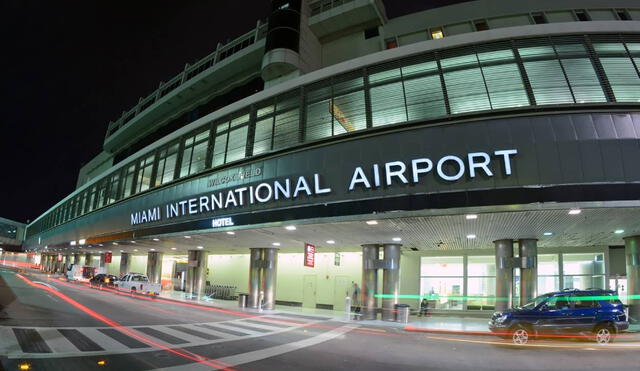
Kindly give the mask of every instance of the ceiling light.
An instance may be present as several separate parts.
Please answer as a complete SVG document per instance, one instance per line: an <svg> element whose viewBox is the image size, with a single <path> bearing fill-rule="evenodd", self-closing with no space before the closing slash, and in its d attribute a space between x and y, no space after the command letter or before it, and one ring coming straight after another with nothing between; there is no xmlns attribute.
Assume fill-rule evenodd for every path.
<svg viewBox="0 0 640 371"><path fill-rule="evenodd" d="M476 214L467 214L466 217L467 220L473 220L478 218L478 215Z"/></svg>
<svg viewBox="0 0 640 371"><path fill-rule="evenodd" d="M86 239L81 239L78 241L80 245L84 245L86 243Z"/></svg>
<svg viewBox="0 0 640 371"><path fill-rule="evenodd" d="M465 237L468 239L475 239L477 236L474 234L470 234Z"/></svg>
<svg viewBox="0 0 640 371"><path fill-rule="evenodd" d="M551 232L544 232L544 234L543 232L544 236L551 236L554 234Z"/></svg>
<svg viewBox="0 0 640 371"><path fill-rule="evenodd" d="M618 229L613 232L616 234L620 234L624 233L624 230L622 229Z"/></svg>
<svg viewBox="0 0 640 371"><path fill-rule="evenodd" d="M398 237L395 237L391 239L395 242L399 242L402 241L402 238Z"/></svg>
<svg viewBox="0 0 640 371"><path fill-rule="evenodd" d="M335 244L335 241L333 240L327 240L326 243L329 244Z"/></svg>
<svg viewBox="0 0 640 371"><path fill-rule="evenodd" d="M153 238L153 241L159 241L159 239L157 238Z"/></svg>
<svg viewBox="0 0 640 371"><path fill-rule="evenodd" d="M205 247L201 246L197 246L197 249L202 249Z"/></svg>
<svg viewBox="0 0 640 371"><path fill-rule="evenodd" d="M190 236L184 236L184 238L189 239L192 237Z"/></svg>
<svg viewBox="0 0 640 371"><path fill-rule="evenodd" d="M296 226L290 225L291 226L286 226L285 229L291 231L293 231L297 229Z"/></svg>
<svg viewBox="0 0 640 371"><path fill-rule="evenodd" d="M99 244L99 246L103 246L103 244Z"/></svg>
<svg viewBox="0 0 640 371"><path fill-rule="evenodd" d="M370 220L365 222L367 223L365 224L372 225L376 225L379 223L375 220Z"/></svg>
<svg viewBox="0 0 640 371"><path fill-rule="evenodd" d="M137 249L132 250L135 252L136 252L139 250Z"/></svg>
<svg viewBox="0 0 640 371"><path fill-rule="evenodd" d="M151 248L150 251L155 251L155 249L153 248Z"/></svg>
<svg viewBox="0 0 640 371"><path fill-rule="evenodd" d="M279 246L282 245L278 242L273 242L272 245L275 246Z"/></svg>
<svg viewBox="0 0 640 371"><path fill-rule="evenodd" d="M230 231L225 232L229 235L235 235L235 232L231 231Z"/></svg>
<svg viewBox="0 0 640 371"><path fill-rule="evenodd" d="M116 242L111 243L114 245L118 245L118 243ZM100 246L102 246L101 244Z"/></svg>
<svg viewBox="0 0 640 371"><path fill-rule="evenodd" d="M135 241L129 241L133 244L135 244L137 242Z"/></svg>
<svg viewBox="0 0 640 371"><path fill-rule="evenodd" d="M121 253L125 252L123 251L125 250L120 250Z"/></svg>
<svg viewBox="0 0 640 371"><path fill-rule="evenodd" d="M579 209L572 209L567 213L570 215L577 215L581 213L581 210Z"/></svg>
<svg viewBox="0 0 640 371"><path fill-rule="evenodd" d="M177 248L173 247L172 246L171 250L177 250Z"/></svg>

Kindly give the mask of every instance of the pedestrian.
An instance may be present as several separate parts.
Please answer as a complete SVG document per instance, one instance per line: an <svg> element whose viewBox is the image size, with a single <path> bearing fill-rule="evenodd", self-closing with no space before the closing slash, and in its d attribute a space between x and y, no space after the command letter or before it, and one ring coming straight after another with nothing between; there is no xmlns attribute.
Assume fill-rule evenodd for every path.
<svg viewBox="0 0 640 371"><path fill-rule="evenodd" d="M360 289L357 284L353 280L352 282L351 294L352 302L352 306L357 307L361 306L360 305L359 296L360 298Z"/></svg>
<svg viewBox="0 0 640 371"><path fill-rule="evenodd" d="M420 304L420 310L418 316L419 317L425 316L426 318L428 315L428 302L426 298L423 298Z"/></svg>

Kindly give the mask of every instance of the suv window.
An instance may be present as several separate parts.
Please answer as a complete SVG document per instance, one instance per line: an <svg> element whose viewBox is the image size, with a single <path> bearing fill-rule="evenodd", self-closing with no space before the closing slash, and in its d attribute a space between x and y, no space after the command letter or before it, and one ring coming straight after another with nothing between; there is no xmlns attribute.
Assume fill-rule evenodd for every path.
<svg viewBox="0 0 640 371"><path fill-rule="evenodd" d="M570 295L556 295L558 296L551 297L546 303L549 310L556 310L571 309L571 304Z"/></svg>
<svg viewBox="0 0 640 371"><path fill-rule="evenodd" d="M597 307L599 306L597 302L598 301L593 300L593 298L591 295L583 294L578 294L573 298L574 306L576 309L580 309Z"/></svg>
<svg viewBox="0 0 640 371"><path fill-rule="evenodd" d="M124 275L126 276L123 276L122 281L127 281L129 276L128 275Z"/></svg>

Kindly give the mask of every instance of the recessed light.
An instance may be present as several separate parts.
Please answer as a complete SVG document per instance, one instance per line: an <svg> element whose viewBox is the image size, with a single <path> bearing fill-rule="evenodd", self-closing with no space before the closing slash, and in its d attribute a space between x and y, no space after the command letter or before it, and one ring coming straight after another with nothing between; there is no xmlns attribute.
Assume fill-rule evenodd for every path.
<svg viewBox="0 0 640 371"><path fill-rule="evenodd" d="M395 242L399 242L402 241L402 238L398 237L395 237L391 239Z"/></svg>
<svg viewBox="0 0 640 371"><path fill-rule="evenodd" d="M333 240L327 240L326 243L329 244L335 244L335 241Z"/></svg>
<svg viewBox="0 0 640 371"><path fill-rule="evenodd" d="M291 231L293 231L297 229L296 226L290 225L291 226L286 226L285 229Z"/></svg>
<svg viewBox="0 0 640 371"><path fill-rule="evenodd" d="M171 250L177 250L177 248L173 247L172 246Z"/></svg>
<svg viewBox="0 0 640 371"><path fill-rule="evenodd" d="M620 234L624 233L624 230L622 229L618 229L613 232L616 234Z"/></svg>
<svg viewBox="0 0 640 371"><path fill-rule="evenodd" d="M184 236L184 238L189 239L192 237L190 236Z"/></svg>
<svg viewBox="0 0 640 371"><path fill-rule="evenodd" d="M544 232L544 234L543 232L544 236L551 236L554 234L551 232Z"/></svg>
<svg viewBox="0 0 640 371"><path fill-rule="evenodd" d="M570 215L577 215L581 213L581 209L572 209L567 213Z"/></svg>
<svg viewBox="0 0 640 371"><path fill-rule="evenodd" d="M231 231L230 231L225 232L229 235L235 235L235 232Z"/></svg>
<svg viewBox="0 0 640 371"><path fill-rule="evenodd" d="M136 252L139 250L137 249L132 250L135 252Z"/></svg>
<svg viewBox="0 0 640 371"><path fill-rule="evenodd" d="M470 234L465 237L468 239L475 239L477 236L474 234Z"/></svg>
<svg viewBox="0 0 640 371"><path fill-rule="evenodd" d="M155 249L153 248L151 248L150 251L155 251Z"/></svg>
<svg viewBox="0 0 640 371"><path fill-rule="evenodd" d="M133 244L135 244L137 242L135 241L129 241Z"/></svg>
<svg viewBox="0 0 640 371"><path fill-rule="evenodd" d="M125 250L120 250L121 253L125 252L123 251Z"/></svg>
<svg viewBox="0 0 640 371"><path fill-rule="evenodd" d="M272 245L275 246L279 246L282 245L278 242L273 242Z"/></svg>
<svg viewBox="0 0 640 371"><path fill-rule="evenodd" d="M157 238L153 238L153 241L157 241L156 242L160 240Z"/></svg>
<svg viewBox="0 0 640 371"><path fill-rule="evenodd" d="M473 220L478 218L478 215L476 214L467 214L466 217L467 220Z"/></svg>
<svg viewBox="0 0 640 371"><path fill-rule="evenodd" d="M116 242L112 242L113 245L118 245L118 243ZM101 244L100 246L102 246Z"/></svg>
<svg viewBox="0 0 640 371"><path fill-rule="evenodd" d="M197 249L204 249L204 247L202 246L197 246Z"/></svg>
<svg viewBox="0 0 640 371"><path fill-rule="evenodd" d="M97 245L102 247L104 245L102 244Z"/></svg>
<svg viewBox="0 0 640 371"><path fill-rule="evenodd" d="M370 220L365 222L367 223L365 224L372 225L376 225L379 223L375 220Z"/></svg>

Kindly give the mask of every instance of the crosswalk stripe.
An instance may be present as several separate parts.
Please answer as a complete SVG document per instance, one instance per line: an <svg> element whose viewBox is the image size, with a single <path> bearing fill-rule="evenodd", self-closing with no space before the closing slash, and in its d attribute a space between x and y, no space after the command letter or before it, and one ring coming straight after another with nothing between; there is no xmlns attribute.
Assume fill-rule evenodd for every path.
<svg viewBox="0 0 640 371"><path fill-rule="evenodd" d="M131 349L131 348L112 338L95 328L88 328L83 330L86 335L97 343L101 345L105 350L112 351L121 351Z"/></svg>
<svg viewBox="0 0 640 371"><path fill-rule="evenodd" d="M198 324L194 326L196 326L216 335L218 335L224 338L237 338L242 336L246 336L247 334L219 327L217 327L212 324Z"/></svg>
<svg viewBox="0 0 640 371"><path fill-rule="evenodd" d="M111 338L132 349L149 348L150 346L136 339L124 334L116 329L110 328L105 329L98 329L98 331Z"/></svg>
<svg viewBox="0 0 640 371"><path fill-rule="evenodd" d="M264 323L256 323L253 321L243 320L241 320L236 322L232 322L230 323L238 324L242 326L247 326L250 328L255 328L259 330L274 331L282 330L284 328L282 327L271 326Z"/></svg>
<svg viewBox="0 0 640 371"><path fill-rule="evenodd" d="M59 329L58 331L64 336L72 343L81 351L104 351L104 349L78 330L74 329Z"/></svg>
<svg viewBox="0 0 640 371"><path fill-rule="evenodd" d="M40 335L35 329L21 328L14 328L13 331L23 352L26 353L51 353L52 351Z"/></svg>
<svg viewBox="0 0 640 371"><path fill-rule="evenodd" d="M248 331L260 333L265 333L270 332L276 330L272 328L268 329L262 328L248 324L244 324L240 322L236 321L231 321L233 322L224 322L224 325L228 326L232 326L234 329L238 329L240 331Z"/></svg>
<svg viewBox="0 0 640 371"><path fill-rule="evenodd" d="M46 329L39 329L38 331L43 339L52 350L59 353L74 352L78 351L77 347L74 345L55 328L48 328Z"/></svg>
<svg viewBox="0 0 640 371"><path fill-rule="evenodd" d="M7 354L20 351L21 349L15 336L14 333L10 327L6 327L2 326L0 329L0 354Z"/></svg>
<svg viewBox="0 0 640 371"><path fill-rule="evenodd" d="M203 339L192 334L173 329L169 326L164 326L155 328L165 334L175 337L177 339L183 340L186 343L203 343L204 341Z"/></svg>
<svg viewBox="0 0 640 371"><path fill-rule="evenodd" d="M236 334L238 333L242 334L240 336L252 335L256 335L261 334L261 332L248 329L239 328L239 326L231 326L227 324L229 323L220 323L216 322L214 326L226 330L234 331Z"/></svg>
<svg viewBox="0 0 640 371"><path fill-rule="evenodd" d="M275 327L282 328L286 328L301 325L307 322L298 322L300 321L293 322L288 320L273 318L259 317L261 318L243 320L243 322L255 323Z"/></svg>
<svg viewBox="0 0 640 371"><path fill-rule="evenodd" d="M173 345L184 344L189 342L184 340L151 327L136 327L134 329L145 334Z"/></svg>
<svg viewBox="0 0 640 371"><path fill-rule="evenodd" d="M332 318L307 315L296 314L292 313L274 313L272 316L284 317L302 320L315 321L324 321L329 320Z"/></svg>
<svg viewBox="0 0 640 371"><path fill-rule="evenodd" d="M189 334L205 340L211 340L220 339L221 337L191 328L184 326L179 326L175 325L177 326L168 326L170 329L181 332Z"/></svg>

